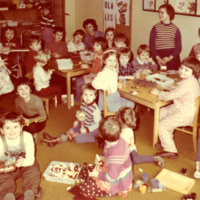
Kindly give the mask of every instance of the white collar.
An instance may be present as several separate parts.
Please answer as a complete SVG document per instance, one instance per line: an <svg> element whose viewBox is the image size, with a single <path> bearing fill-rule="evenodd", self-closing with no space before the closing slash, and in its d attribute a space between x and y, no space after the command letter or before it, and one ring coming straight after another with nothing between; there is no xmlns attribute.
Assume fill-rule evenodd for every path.
<svg viewBox="0 0 200 200"><path fill-rule="evenodd" d="M140 60L138 56L136 58L139 64L144 65L142 64L147 64L149 62L144 62Z"/></svg>

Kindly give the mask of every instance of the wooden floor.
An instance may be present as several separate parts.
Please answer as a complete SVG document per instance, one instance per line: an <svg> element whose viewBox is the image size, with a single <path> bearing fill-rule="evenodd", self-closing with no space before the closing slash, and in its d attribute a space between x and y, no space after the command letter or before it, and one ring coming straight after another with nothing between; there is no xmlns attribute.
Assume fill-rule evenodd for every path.
<svg viewBox="0 0 200 200"><path fill-rule="evenodd" d="M41 172L43 173L51 161L60 161L80 163L93 163L96 154L101 154L102 150L95 144L77 144L74 142L67 142L58 145L52 148L47 148L49 147L39 144L42 137L42 133L40 133L37 145L37 151L36 153L38 161L40 165ZM193 178L193 174L195 169L195 153L193 152L192 141L192 137L181 133L175 133L175 139L179 153L179 158L175 160L171 159L165 159L165 168L181 174L181 168L187 168L187 172L186 176ZM75 113L79 106L74 107L70 110L65 109L55 108L52 101L50 104L50 115L45 130L53 136L57 136L71 127L75 118ZM135 132L136 138L136 145L138 149L138 154L154 155L158 151L152 148L153 115L153 111L146 111L141 117L139 129ZM44 177L41 177L41 185L44 190L44 194L41 200L68 200L73 199L73 195L69 193L66 189L69 185L58 183L49 182L44 179ZM127 200L180 200L183 195L168 189L161 193L151 193L141 194L138 189L134 189L128 194ZM149 174L151 178L155 177L162 169L154 164L136 164L133 169L135 180L140 179L141 171L140 173L139 168L143 169L143 171ZM17 96L12 94L11 95L7 95L0 99L0 107L7 111L14 111L14 100ZM191 191L197 193L197 200L200 200L200 194L199 190L200 186L200 180L196 180L195 184ZM114 197L102 198L104 200L120 200L124 198L115 195ZM17 192L21 191L20 187L22 182L20 179L18 182ZM147 183L150 187L150 182Z"/></svg>

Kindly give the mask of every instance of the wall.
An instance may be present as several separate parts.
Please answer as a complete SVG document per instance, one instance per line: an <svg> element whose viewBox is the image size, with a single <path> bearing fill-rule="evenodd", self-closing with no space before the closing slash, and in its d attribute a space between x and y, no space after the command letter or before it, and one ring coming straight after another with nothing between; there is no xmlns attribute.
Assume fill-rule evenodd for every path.
<svg viewBox="0 0 200 200"><path fill-rule="evenodd" d="M66 22L67 38L71 38L73 31L79 28L83 28L82 25L83 21L87 18L93 18L96 20L99 27L99 30L103 30L103 0L65 0L66 4L66 9L70 14L70 21ZM151 12L142 10L142 0L132 0L132 39L131 48L135 56L136 52L138 46L143 43L149 44L149 36L151 29L159 20L158 16L158 12ZM200 17L196 17L181 15L176 15L173 22L178 26L181 32L182 38L182 46L181 59L187 56L193 44L199 43L198 32Z"/></svg>

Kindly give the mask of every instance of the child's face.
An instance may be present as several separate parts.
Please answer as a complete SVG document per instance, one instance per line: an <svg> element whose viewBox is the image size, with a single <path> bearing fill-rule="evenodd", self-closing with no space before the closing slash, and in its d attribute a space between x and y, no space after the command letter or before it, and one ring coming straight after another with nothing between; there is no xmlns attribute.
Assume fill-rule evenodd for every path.
<svg viewBox="0 0 200 200"><path fill-rule="evenodd" d="M193 76L193 70L190 68L184 65L181 65L180 69L179 67L179 74L182 79L189 78L192 76Z"/></svg>
<svg viewBox="0 0 200 200"><path fill-rule="evenodd" d="M57 32L54 34L55 40L56 42L61 41L63 37L63 32Z"/></svg>
<svg viewBox="0 0 200 200"><path fill-rule="evenodd" d="M95 100L96 96L94 91L93 90L85 89L82 95L83 100L86 104L90 104L91 103Z"/></svg>
<svg viewBox="0 0 200 200"><path fill-rule="evenodd" d="M5 32L5 36L8 41L12 40L14 37L14 31L13 30L9 30L9 29Z"/></svg>
<svg viewBox="0 0 200 200"><path fill-rule="evenodd" d="M44 16L48 16L50 14L50 10L46 8L45 7L42 11L42 12Z"/></svg>
<svg viewBox="0 0 200 200"><path fill-rule="evenodd" d="M113 41L114 37L114 33L112 31L108 31L106 35L106 40L111 41Z"/></svg>
<svg viewBox="0 0 200 200"><path fill-rule="evenodd" d="M122 41L114 41L115 47L118 49L122 47L127 47L125 43Z"/></svg>
<svg viewBox="0 0 200 200"><path fill-rule="evenodd" d="M147 62L149 58L149 53L145 51L141 52L139 55L139 59L143 62Z"/></svg>
<svg viewBox="0 0 200 200"><path fill-rule="evenodd" d="M77 35L75 36L74 37L74 43L79 44L81 41L82 43L83 37L82 35Z"/></svg>
<svg viewBox="0 0 200 200"><path fill-rule="evenodd" d="M97 53L102 51L102 48L100 44L95 42L93 45L93 49L95 53L96 52Z"/></svg>
<svg viewBox="0 0 200 200"><path fill-rule="evenodd" d="M86 32L90 35L93 35L94 33L94 28L92 24L89 24L85 26L85 28Z"/></svg>
<svg viewBox="0 0 200 200"><path fill-rule="evenodd" d="M165 8L161 8L159 11L159 17L160 21L165 23L170 22L170 17L167 12Z"/></svg>
<svg viewBox="0 0 200 200"><path fill-rule="evenodd" d="M10 139L8 140L13 140L17 139L20 135L22 131L23 126L21 126L19 122L16 122L8 120L9 121L6 121L1 130L2 134L4 134L6 138Z"/></svg>
<svg viewBox="0 0 200 200"><path fill-rule="evenodd" d="M110 55L104 62L105 66L111 70L113 71L116 70L117 64L118 63L116 55Z"/></svg>
<svg viewBox="0 0 200 200"><path fill-rule="evenodd" d="M198 53L197 52L196 57L200 62L200 53Z"/></svg>
<svg viewBox="0 0 200 200"><path fill-rule="evenodd" d="M40 41L37 41L33 42L30 46L31 50L38 52L40 49L41 51L41 42Z"/></svg>
<svg viewBox="0 0 200 200"><path fill-rule="evenodd" d="M27 98L30 97L30 93L31 91L29 86L27 85L19 85L17 88L18 95L23 98Z"/></svg>
<svg viewBox="0 0 200 200"><path fill-rule="evenodd" d="M121 54L119 60L120 64L125 67L126 67L130 59L128 55L124 54Z"/></svg>

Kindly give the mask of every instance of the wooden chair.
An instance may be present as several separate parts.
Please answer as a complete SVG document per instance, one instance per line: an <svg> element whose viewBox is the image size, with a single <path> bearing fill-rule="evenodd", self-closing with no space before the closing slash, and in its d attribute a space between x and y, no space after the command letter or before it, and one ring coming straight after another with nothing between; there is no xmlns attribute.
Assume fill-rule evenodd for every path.
<svg viewBox="0 0 200 200"><path fill-rule="evenodd" d="M107 91L103 91L103 95L104 105L104 117L109 116L116 115L116 113L110 112L108 111L107 102Z"/></svg>
<svg viewBox="0 0 200 200"><path fill-rule="evenodd" d="M197 150L197 138L198 122L199 111L200 101L200 96L198 97L197 98L195 102L196 110L194 119L193 123L189 126L185 127L179 127L174 130L176 130L189 134L193 136L193 144L194 152L198 151Z"/></svg>

